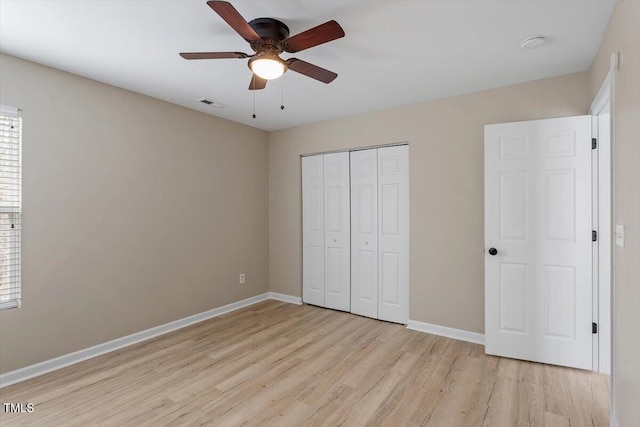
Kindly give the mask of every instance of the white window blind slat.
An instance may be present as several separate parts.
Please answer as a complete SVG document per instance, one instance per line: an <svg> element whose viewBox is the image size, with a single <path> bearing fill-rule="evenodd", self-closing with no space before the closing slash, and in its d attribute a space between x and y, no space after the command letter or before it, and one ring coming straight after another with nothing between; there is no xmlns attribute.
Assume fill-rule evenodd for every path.
<svg viewBox="0 0 640 427"><path fill-rule="evenodd" d="M21 253L21 161L21 145L22 121L20 110L12 107L0 106L0 310L19 307L21 300Z"/></svg>

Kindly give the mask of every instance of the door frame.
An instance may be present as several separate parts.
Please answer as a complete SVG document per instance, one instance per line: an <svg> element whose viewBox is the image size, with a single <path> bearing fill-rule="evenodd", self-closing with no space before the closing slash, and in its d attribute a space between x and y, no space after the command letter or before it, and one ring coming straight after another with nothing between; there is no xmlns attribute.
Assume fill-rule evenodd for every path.
<svg viewBox="0 0 640 427"><path fill-rule="evenodd" d="M615 170L615 70L617 70L619 65L619 53L612 53L609 71L602 84L589 109L589 113L593 115L599 113L608 103L610 116L610 181L609 186L611 198L611 206L607 208L611 209L611 235L614 236L615 212L614 208L616 195L614 190ZM610 264L610 291L609 295L610 301L610 328L609 332L610 336L610 378L609 382L610 390L610 421L611 425L616 425L615 390L615 342L616 338L615 333L615 251L612 237Z"/></svg>
<svg viewBox="0 0 640 427"><path fill-rule="evenodd" d="M589 113L592 117L592 137L597 139L598 147L593 153L594 177L593 193L594 207L594 228L599 234L598 242L594 250L594 301L593 307L594 321L598 323L598 332L594 340L594 371L606 374L613 372L613 262L613 192L612 188L613 180L613 76L610 70L589 109ZM609 135L600 135L599 117L609 109ZM608 212L609 221L605 222L601 218L602 212ZM600 356L609 352L609 363ZM600 309L605 307L609 310Z"/></svg>
<svg viewBox="0 0 640 427"><path fill-rule="evenodd" d="M399 146L410 145L408 141L403 142L399 142L384 144L368 146L339 149L317 152L300 154L300 158L318 155L322 155L327 154L345 152L352 152L373 149L377 149L382 148Z"/></svg>

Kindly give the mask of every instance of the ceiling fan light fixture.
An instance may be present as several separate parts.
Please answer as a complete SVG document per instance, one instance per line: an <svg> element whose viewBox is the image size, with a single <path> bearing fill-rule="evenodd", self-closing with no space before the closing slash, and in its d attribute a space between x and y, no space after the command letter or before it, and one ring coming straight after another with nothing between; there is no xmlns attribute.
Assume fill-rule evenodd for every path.
<svg viewBox="0 0 640 427"><path fill-rule="evenodd" d="M257 76L266 80L272 80L280 77L287 71L287 64L276 55L260 55L250 59L248 66Z"/></svg>

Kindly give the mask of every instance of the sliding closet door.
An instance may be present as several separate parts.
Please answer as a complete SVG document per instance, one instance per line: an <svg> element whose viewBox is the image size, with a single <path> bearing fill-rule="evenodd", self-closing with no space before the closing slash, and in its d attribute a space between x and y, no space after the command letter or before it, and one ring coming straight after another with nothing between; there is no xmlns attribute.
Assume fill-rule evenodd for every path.
<svg viewBox="0 0 640 427"><path fill-rule="evenodd" d="M346 311L350 311L350 216L349 175L349 152L343 152L324 155L324 189L325 211L325 262L324 266L325 272L325 307Z"/></svg>
<svg viewBox="0 0 640 427"><path fill-rule="evenodd" d="M379 216L378 231L379 252L378 257L379 292L378 319L407 324L409 309L409 183L408 146L396 146L378 149L378 212Z"/></svg>
<svg viewBox="0 0 640 427"><path fill-rule="evenodd" d="M302 183L303 189L302 193L303 209L303 302L321 306L325 306L325 280L324 276L325 268L324 256L325 252L324 207L324 176L323 155L302 157Z"/></svg>
<svg viewBox="0 0 640 427"><path fill-rule="evenodd" d="M356 151L350 153L351 174L351 312L357 314L374 318L378 318L378 205L377 196L378 190L377 155L377 148L368 150Z"/></svg>

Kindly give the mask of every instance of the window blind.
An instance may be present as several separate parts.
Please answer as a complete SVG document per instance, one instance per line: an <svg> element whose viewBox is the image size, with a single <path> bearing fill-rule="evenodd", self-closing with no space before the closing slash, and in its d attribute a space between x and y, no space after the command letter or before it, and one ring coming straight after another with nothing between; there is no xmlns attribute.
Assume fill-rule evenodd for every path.
<svg viewBox="0 0 640 427"><path fill-rule="evenodd" d="M22 121L20 110L10 107L0 106L0 310L19 307L21 296L21 270L20 266L21 242L21 146Z"/></svg>

